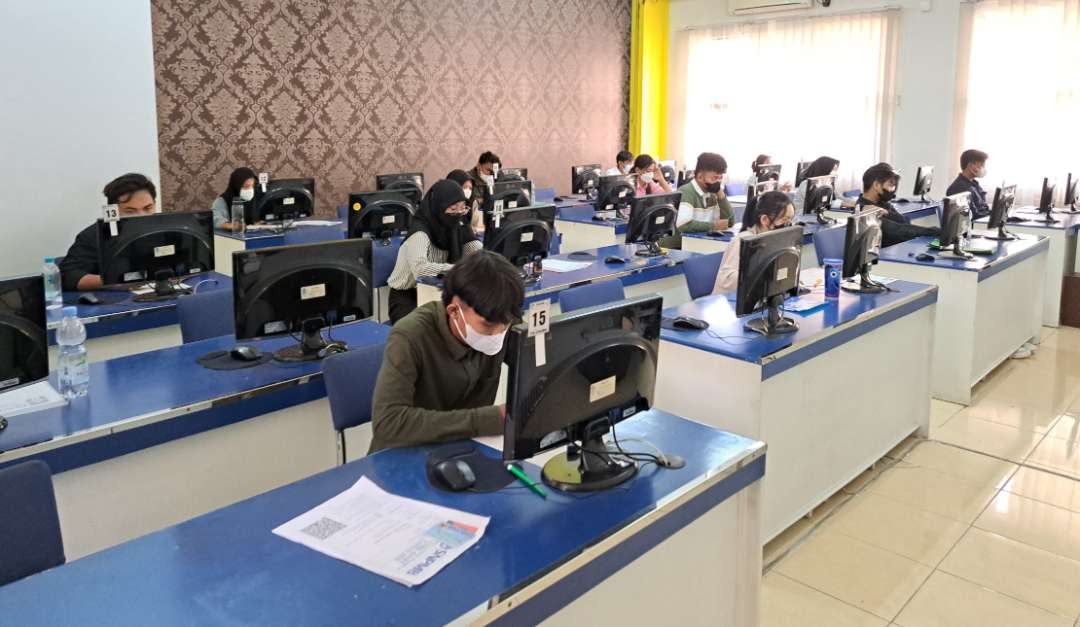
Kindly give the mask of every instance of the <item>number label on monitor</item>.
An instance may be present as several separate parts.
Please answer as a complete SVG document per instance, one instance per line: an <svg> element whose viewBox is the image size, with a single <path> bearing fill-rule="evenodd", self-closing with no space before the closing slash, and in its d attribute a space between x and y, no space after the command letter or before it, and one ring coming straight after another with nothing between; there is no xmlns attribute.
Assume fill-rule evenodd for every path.
<svg viewBox="0 0 1080 627"><path fill-rule="evenodd" d="M391 224L395 223L397 217L393 215L389 215L382 218L382 223L385 224Z"/></svg>
<svg viewBox="0 0 1080 627"><path fill-rule="evenodd" d="M291 205L295 204L295 198L291 197L287 197L282 200L283 205Z"/></svg>
<svg viewBox="0 0 1080 627"><path fill-rule="evenodd" d="M614 394L616 389L616 377L613 375L590 385L589 394L589 402L594 403L610 396Z"/></svg>
<svg viewBox="0 0 1080 627"><path fill-rule="evenodd" d="M283 321L272 321L264 324L264 334L267 335L287 332L288 328L287 324Z"/></svg>
<svg viewBox="0 0 1080 627"><path fill-rule="evenodd" d="M621 199L625 198L629 190L623 189L619 191L618 197Z"/></svg>
<svg viewBox="0 0 1080 627"><path fill-rule="evenodd" d="M157 258L175 255L175 245L166 245L162 246L154 247L154 257Z"/></svg>
<svg viewBox="0 0 1080 627"><path fill-rule="evenodd" d="M276 218L275 214L269 213L264 215L264 217L266 221L272 221Z"/></svg>
<svg viewBox="0 0 1080 627"><path fill-rule="evenodd" d="M776 281L782 281L788 278L789 274L789 271L787 267L780 267L777 271L776 277Z"/></svg>
<svg viewBox="0 0 1080 627"><path fill-rule="evenodd" d="M119 216L118 205L114 204L110 204L103 207L103 218L105 222L115 222L119 220Z"/></svg>
<svg viewBox="0 0 1080 627"><path fill-rule="evenodd" d="M521 243L531 242L534 241L534 233L530 231L521 233L520 240Z"/></svg>
<svg viewBox="0 0 1080 627"><path fill-rule="evenodd" d="M325 284L314 284L316 285L302 286L300 292L300 300L309 300L311 299L325 297L326 293L326 288Z"/></svg>
<svg viewBox="0 0 1080 627"><path fill-rule="evenodd" d="M269 179L269 173L263 172L258 174L258 181L261 187L263 193L266 193L266 190Z"/></svg>
<svg viewBox="0 0 1080 627"><path fill-rule="evenodd" d="M657 217L654 221L655 224L658 225L665 223L666 217L662 215Z"/></svg>
<svg viewBox="0 0 1080 627"><path fill-rule="evenodd" d="M550 300L540 300L530 304L527 312L528 328L528 336L532 337L539 334L545 334L549 331L550 325Z"/></svg>
<svg viewBox="0 0 1080 627"><path fill-rule="evenodd" d="M141 271L124 273L122 277L122 282L129 282L138 281L143 279L143 274Z"/></svg>

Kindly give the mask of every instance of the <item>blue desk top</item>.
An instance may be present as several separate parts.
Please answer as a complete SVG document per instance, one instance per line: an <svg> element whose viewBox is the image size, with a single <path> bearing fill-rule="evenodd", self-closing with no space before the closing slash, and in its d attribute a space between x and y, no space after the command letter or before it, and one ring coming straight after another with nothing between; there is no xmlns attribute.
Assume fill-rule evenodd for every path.
<svg viewBox="0 0 1080 627"><path fill-rule="evenodd" d="M711 327L704 331L661 330L662 340L762 366L762 380L769 378L900 317L935 303L937 299L937 287L897 280L888 286L897 291L878 294L854 294L842 291L839 299L826 300L820 288L805 297L823 300L824 306L802 312L788 312L784 314L798 322L799 328L795 333L768 338L743 329L745 323L760 312L740 318L735 317L735 294L724 294L710 296L665 310L664 317L687 316L707 321ZM844 332L833 332L846 325Z"/></svg>
<svg viewBox="0 0 1080 627"><path fill-rule="evenodd" d="M514 624L535 624L724 500L763 476L765 460L763 444L655 410L634 417L616 427L621 437L646 437L662 449L686 458L686 468L662 471L650 465L624 486L594 494L574 495L550 491L546 501L525 489L505 489L494 494L448 493L430 488L423 469L429 447L387 450L0 588L0 616L14 625L443 625L496 597L513 593L626 526L659 509L667 515L640 530L634 540L604 553L533 599L516 607L508 617ZM272 534L270 530L347 489L363 475L394 494L492 517L482 540L423 585L411 589ZM710 486L686 503L672 503L670 497L698 485ZM540 470L526 463L526 473L537 479Z"/></svg>
<svg viewBox="0 0 1080 627"><path fill-rule="evenodd" d="M976 239L977 245L993 247L994 252L989 255L976 255L970 260L961 259L930 249L928 244L936 238L927 236L914 239L882 249L879 261L925 266L942 269L975 272L979 273L980 282L1031 256L1048 249L1049 243L1045 237L1026 236L1022 239L1001 242L993 240ZM926 252L934 257L934 261L917 261L914 256Z"/></svg>
<svg viewBox="0 0 1080 627"><path fill-rule="evenodd" d="M845 228L845 225L838 221L832 224L820 224L816 222L810 222L803 225L804 234L803 245L813 245L813 237L816 232L826 229L835 228ZM726 231L721 235L714 236L707 233L683 233L682 236L728 243L734 238L734 231ZM796 216L809 220L813 220L813 216Z"/></svg>
<svg viewBox="0 0 1080 627"><path fill-rule="evenodd" d="M628 228L628 223L626 219L604 220L594 220L595 210L593 205L581 202L573 204L566 204L558 205L557 219L563 221L571 222L595 226L603 226L614 228L617 235L624 235Z"/></svg>
<svg viewBox="0 0 1080 627"><path fill-rule="evenodd" d="M64 303L77 306L78 316L86 326L111 319L142 315L153 311L174 310L177 306L177 299L155 302L134 302L134 295L129 292L115 291L97 291L92 293L103 299L112 299L123 297L122 301L112 304L91 305L77 303L82 292L63 292ZM185 279L185 283L202 291L213 291L222 289L233 290L232 278L214 271ZM47 326L52 329L59 325L62 317L62 311L58 309L47 311ZM175 323L175 319L168 323Z"/></svg>
<svg viewBox="0 0 1080 627"><path fill-rule="evenodd" d="M1013 216L1030 219L1023 222L1011 223L1006 224L1006 230L1012 227L1019 227L1031 229L1044 229L1048 231L1061 230L1075 232L1080 230L1080 213L1053 213L1052 217L1058 222L1050 223L1045 222L1041 214L1037 213L1034 208L1027 208L1014 211ZM989 217L977 219L975 223L985 227Z"/></svg>
<svg viewBox="0 0 1080 627"><path fill-rule="evenodd" d="M910 218L921 217L927 215L936 215L940 207L940 202L936 201L928 201L914 200L906 203L894 201L893 205L899 213ZM833 212L844 213L854 213L854 207L831 209L829 210Z"/></svg>
<svg viewBox="0 0 1080 627"><path fill-rule="evenodd" d="M284 230L265 230L261 229L253 230L247 230L243 233L237 233L225 230L215 229L214 234L218 236L241 241L246 241L271 240L275 239L279 241L283 239L284 234ZM333 229L344 233L348 228L343 220L342 223L335 225L309 225L299 224L291 226L289 230L312 230Z"/></svg>
<svg viewBox="0 0 1080 627"><path fill-rule="evenodd" d="M61 447L65 439L81 440L108 435L120 423L129 428L134 418L144 425L179 415L194 408L208 407L286 382L305 382L304 377L321 376L322 361L287 364L272 361L252 368L224 371L206 369L195 362L197 358L212 351L232 349L237 343L231 335L90 364L90 388L86 397L76 399L65 407L26 414L8 419L8 428L0 433L0 463L29 454L30 450L17 451L20 447L49 442L42 449ZM385 341L391 328L374 322L363 321L333 328L334 338L356 347ZM278 337L249 343L257 345L261 351L271 351L296 343L291 337ZM54 388L57 384L55 371L51 376Z"/></svg>
<svg viewBox="0 0 1080 627"><path fill-rule="evenodd" d="M642 247L634 245L613 245L595 249L591 249L553 256L552 259L576 262L590 262L589 267L570 272L544 271L540 281L526 288L526 299L530 300L544 295L558 292L574 286L607 279L618 278L628 285L662 278L682 272L681 263L696 254L678 250L670 250L667 256L649 257L638 257L634 254ZM419 283L442 287L441 279L430 277L419 278ZM618 256L630 261L624 264L609 264L604 261L608 256Z"/></svg>

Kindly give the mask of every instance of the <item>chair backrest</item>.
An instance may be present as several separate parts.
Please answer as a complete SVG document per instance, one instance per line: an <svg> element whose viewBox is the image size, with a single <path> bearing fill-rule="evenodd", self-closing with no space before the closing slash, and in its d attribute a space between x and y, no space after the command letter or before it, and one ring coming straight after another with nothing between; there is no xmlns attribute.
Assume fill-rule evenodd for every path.
<svg viewBox="0 0 1080 627"><path fill-rule="evenodd" d="M338 219L345 223L346 223L348 218L349 208L347 204L337 207L337 211Z"/></svg>
<svg viewBox="0 0 1080 627"><path fill-rule="evenodd" d="M846 229L842 227L837 227L819 230L814 235L814 244L819 266L824 264L824 259L843 259Z"/></svg>
<svg viewBox="0 0 1080 627"><path fill-rule="evenodd" d="M559 298L561 311L567 312L602 304L624 300L625 296L622 283L617 279L611 279L571 288L560 292Z"/></svg>
<svg viewBox="0 0 1080 627"><path fill-rule="evenodd" d="M0 569L0 586L65 563L65 557L51 473L47 464L39 460L33 460L0 470Z"/></svg>
<svg viewBox="0 0 1080 627"><path fill-rule="evenodd" d="M339 432L371 421L373 396L376 381L382 361L385 343L357 348L327 357L323 363L323 375L334 429Z"/></svg>
<svg viewBox="0 0 1080 627"><path fill-rule="evenodd" d="M534 191L534 201L540 203L553 203L556 196L555 188L536 188Z"/></svg>
<svg viewBox="0 0 1080 627"><path fill-rule="evenodd" d="M554 256L560 254L562 239L562 234L558 232L557 227L553 232L549 245L548 256Z"/></svg>
<svg viewBox="0 0 1080 627"><path fill-rule="evenodd" d="M852 189L854 190L849 190L842 193L842 197L850 199L856 199L862 194L861 190L857 189Z"/></svg>
<svg viewBox="0 0 1080 627"><path fill-rule="evenodd" d="M691 299L697 299L711 294L715 285L717 275L724 253L718 252L713 254L696 255L683 262L683 269Z"/></svg>
<svg viewBox="0 0 1080 627"><path fill-rule="evenodd" d="M745 184L724 184L724 193L728 196L739 196L746 195L749 187Z"/></svg>
<svg viewBox="0 0 1080 627"><path fill-rule="evenodd" d="M388 241L378 240L373 240L372 255L373 283L376 288L387 286L387 281L395 266L399 249L404 241L403 237L392 237Z"/></svg>
<svg viewBox="0 0 1080 627"><path fill-rule="evenodd" d="M344 233L339 227L301 227L289 229L285 231L282 244L286 245L307 244L344 239Z"/></svg>
<svg viewBox="0 0 1080 627"><path fill-rule="evenodd" d="M193 294L180 296L178 302L178 314L183 344L210 338L230 335L235 332L235 326L233 304L233 289L214 289L212 290L201 290Z"/></svg>

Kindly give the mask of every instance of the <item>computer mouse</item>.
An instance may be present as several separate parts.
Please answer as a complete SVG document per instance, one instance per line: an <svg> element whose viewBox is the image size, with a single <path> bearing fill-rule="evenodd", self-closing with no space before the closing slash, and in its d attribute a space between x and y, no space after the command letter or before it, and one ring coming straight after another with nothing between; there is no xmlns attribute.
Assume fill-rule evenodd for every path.
<svg viewBox="0 0 1080 627"><path fill-rule="evenodd" d="M468 489L474 485L476 480L475 473L468 463L463 460L457 459L450 459L438 463L434 468L434 473L445 486L454 491L463 491Z"/></svg>
<svg viewBox="0 0 1080 627"><path fill-rule="evenodd" d="M347 352L349 347L343 342L338 342L330 342L324 347L323 352L325 356Z"/></svg>
<svg viewBox="0 0 1080 627"><path fill-rule="evenodd" d="M619 256L607 256L604 261L607 264L624 264L628 261L624 258Z"/></svg>
<svg viewBox="0 0 1080 627"><path fill-rule="evenodd" d="M903 199L897 199L893 200L894 204L906 204L912 201L908 200L910 199L906 199L902 198Z"/></svg>
<svg viewBox="0 0 1080 627"><path fill-rule="evenodd" d="M78 297L78 302L82 304L93 305L99 305L103 301L94 294L92 293L83 293Z"/></svg>
<svg viewBox="0 0 1080 627"><path fill-rule="evenodd" d="M915 256L916 261L935 261L935 257L929 254L925 253L921 253Z"/></svg>
<svg viewBox="0 0 1080 627"><path fill-rule="evenodd" d="M673 320L672 325L675 328L681 330L695 330L699 331L708 329L710 325L706 321L686 316L678 316Z"/></svg>
<svg viewBox="0 0 1080 627"><path fill-rule="evenodd" d="M255 347L247 345L239 345L231 350L230 354L233 359L250 362L258 360L261 356L260 352Z"/></svg>

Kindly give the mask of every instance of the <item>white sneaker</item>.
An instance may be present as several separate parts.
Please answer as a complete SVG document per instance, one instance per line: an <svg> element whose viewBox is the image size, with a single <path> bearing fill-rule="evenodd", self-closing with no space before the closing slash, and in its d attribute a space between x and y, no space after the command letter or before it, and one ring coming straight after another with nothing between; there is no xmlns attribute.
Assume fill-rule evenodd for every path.
<svg viewBox="0 0 1080 627"><path fill-rule="evenodd" d="M1025 346L1021 346L1012 354L1011 359L1025 359L1029 358L1033 355L1033 351L1029 349Z"/></svg>

